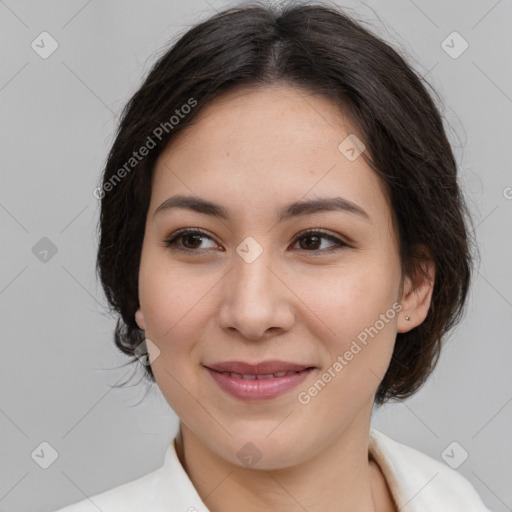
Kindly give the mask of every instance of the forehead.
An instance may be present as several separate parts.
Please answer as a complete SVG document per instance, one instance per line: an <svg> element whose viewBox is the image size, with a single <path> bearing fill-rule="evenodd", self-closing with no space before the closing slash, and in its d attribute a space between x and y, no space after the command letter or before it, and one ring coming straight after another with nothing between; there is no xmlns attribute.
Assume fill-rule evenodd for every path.
<svg viewBox="0 0 512 512"><path fill-rule="evenodd" d="M219 202L229 201L231 205L253 212L264 207L275 209L279 205L300 199L340 195L358 204L373 216L389 218L389 203L385 187L381 179L361 157L349 159L343 151L348 136L358 135L349 120L329 98L305 90L287 86L269 86L262 88L246 87L225 93L204 107L198 114L193 123L178 134L161 154L155 167L151 206L153 210L170 195L177 193L195 194Z"/></svg>
<svg viewBox="0 0 512 512"><path fill-rule="evenodd" d="M284 145L306 144L310 149L320 149L319 145L323 141L327 144L334 142L335 146L331 149L337 150L337 141L341 133L356 133L349 120L329 98L295 86L279 85L243 86L222 94L201 109L194 121L193 125L186 128L173 140L172 145L178 147L201 135L205 144L221 144L225 146L233 144L233 149L242 148L247 149L247 138L253 138L251 146L258 149L262 143L270 151Z"/></svg>

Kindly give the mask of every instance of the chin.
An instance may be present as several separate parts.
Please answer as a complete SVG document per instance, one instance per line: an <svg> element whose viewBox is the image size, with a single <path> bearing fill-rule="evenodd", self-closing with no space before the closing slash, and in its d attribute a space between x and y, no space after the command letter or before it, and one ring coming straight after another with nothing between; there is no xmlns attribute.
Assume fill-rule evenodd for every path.
<svg viewBox="0 0 512 512"><path fill-rule="evenodd" d="M260 433L256 435L245 435L240 438L234 438L229 441L230 446L223 450L223 453L219 453L223 458L233 464L243 468L262 470L272 470L283 469L300 463L302 458L301 453L297 451L297 443L291 438L286 439L276 436L273 440L268 437L268 430L264 433Z"/></svg>

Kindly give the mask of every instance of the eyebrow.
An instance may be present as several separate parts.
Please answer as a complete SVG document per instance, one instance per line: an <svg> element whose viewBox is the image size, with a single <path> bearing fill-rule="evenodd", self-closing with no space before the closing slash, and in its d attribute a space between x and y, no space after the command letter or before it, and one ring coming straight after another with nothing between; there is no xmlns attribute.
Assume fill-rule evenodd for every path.
<svg viewBox="0 0 512 512"><path fill-rule="evenodd" d="M282 222L299 216L328 211L340 211L356 215L371 223L371 219L368 213L357 204L342 197L334 197L330 198L319 198L306 201L298 201L289 204L280 209L277 216L278 222ZM187 209L199 213L227 220L229 220L230 216L229 210L221 205L199 197L178 195L169 198L162 203L155 211L154 216L160 213L176 208Z"/></svg>

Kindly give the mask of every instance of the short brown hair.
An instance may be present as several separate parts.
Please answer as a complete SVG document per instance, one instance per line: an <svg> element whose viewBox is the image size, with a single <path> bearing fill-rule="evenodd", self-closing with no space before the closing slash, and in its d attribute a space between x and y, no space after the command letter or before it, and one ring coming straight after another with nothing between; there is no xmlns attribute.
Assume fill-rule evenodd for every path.
<svg viewBox="0 0 512 512"><path fill-rule="evenodd" d="M317 2L312 4L291 4L278 11L257 2L250 5L226 9L190 29L158 59L141 86L125 107L102 177L97 270L111 310L118 316L114 338L118 349L131 356L146 337L136 324L134 316L138 306L138 275L145 222L151 195L151 179L156 160L167 144L192 122L204 106L222 93L244 85L287 84L323 94L335 102L361 133L366 147L365 159L384 181L389 191L400 242L400 259L404 275L411 275L417 267L415 249L421 243L429 249L436 266L436 274L431 306L424 322L407 333L398 333L390 365L376 393L375 401L379 405L390 399L402 399L412 394L422 385L437 363L443 337L461 319L472 272L470 216L457 181L457 167L438 109L427 91L427 82L409 66L396 50L340 10ZM153 145L144 158L134 161L133 153L151 140ZM191 104L191 97L196 104L173 122L171 116L184 105ZM154 383L151 365L144 365L146 376Z"/></svg>

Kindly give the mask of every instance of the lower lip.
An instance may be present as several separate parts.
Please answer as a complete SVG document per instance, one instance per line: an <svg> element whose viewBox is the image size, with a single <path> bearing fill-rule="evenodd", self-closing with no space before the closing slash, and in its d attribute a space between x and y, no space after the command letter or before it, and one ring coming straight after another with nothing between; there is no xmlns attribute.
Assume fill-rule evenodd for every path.
<svg viewBox="0 0 512 512"><path fill-rule="evenodd" d="M250 380L232 377L228 375L206 368L212 377L222 390L239 399L246 400L265 400L274 398L286 392L300 384L311 372L312 368L303 370L292 375L280 377L275 377L267 379L254 379Z"/></svg>

